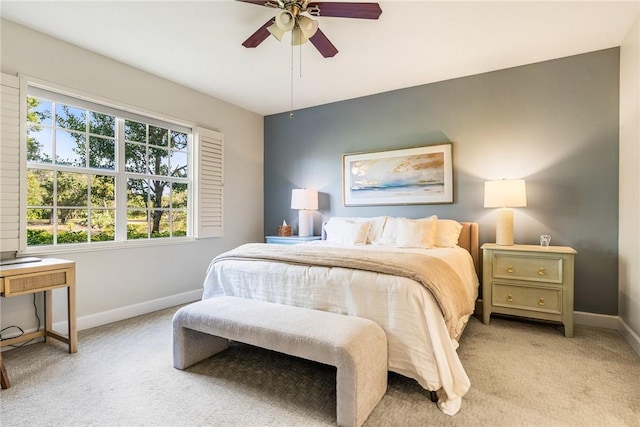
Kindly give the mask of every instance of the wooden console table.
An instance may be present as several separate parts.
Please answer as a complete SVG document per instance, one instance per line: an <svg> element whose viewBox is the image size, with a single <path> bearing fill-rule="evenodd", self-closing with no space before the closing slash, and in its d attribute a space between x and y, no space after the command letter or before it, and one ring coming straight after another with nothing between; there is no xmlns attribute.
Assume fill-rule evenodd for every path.
<svg viewBox="0 0 640 427"><path fill-rule="evenodd" d="M0 296L7 298L14 296L44 292L45 325L44 329L1 341L0 347L11 345L41 337L44 337L46 342L50 342L54 339L68 344L69 353L77 353L77 343L75 273L75 262L61 259L47 258L38 261L0 266ZM67 288L68 335L66 337L54 331L52 325L52 289ZM0 355L2 382L3 388L7 388L10 384Z"/></svg>

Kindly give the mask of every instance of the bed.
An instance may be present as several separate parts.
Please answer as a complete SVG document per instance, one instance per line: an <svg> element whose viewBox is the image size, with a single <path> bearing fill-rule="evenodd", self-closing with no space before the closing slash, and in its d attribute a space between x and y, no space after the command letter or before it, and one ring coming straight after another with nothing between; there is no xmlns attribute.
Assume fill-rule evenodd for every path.
<svg viewBox="0 0 640 427"><path fill-rule="evenodd" d="M389 350L388 369L417 381L424 389L437 392L439 409L451 416L460 410L463 396L469 388L470 382L456 352L458 341L474 309L478 290L478 227L477 223L441 220L434 216L416 220L383 216L374 218L331 218L323 229L323 240L297 245L246 244L215 257L211 262L204 281L203 299L224 295L255 299L368 318L379 324L387 335Z"/></svg>

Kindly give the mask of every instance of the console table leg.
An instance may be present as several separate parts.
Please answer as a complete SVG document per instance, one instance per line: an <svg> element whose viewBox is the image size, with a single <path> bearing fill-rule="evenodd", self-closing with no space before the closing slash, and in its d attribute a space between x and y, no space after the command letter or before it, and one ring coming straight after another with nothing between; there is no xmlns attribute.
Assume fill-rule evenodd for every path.
<svg viewBox="0 0 640 427"><path fill-rule="evenodd" d="M2 389L6 389L10 387L10 384L8 376L3 360L1 353L0 355L0 367L1 387Z"/></svg>
<svg viewBox="0 0 640 427"><path fill-rule="evenodd" d="M75 277L74 280L67 289L67 299L68 321L68 329L69 349L69 353L77 353L77 334L76 311L76 302L75 281Z"/></svg>
<svg viewBox="0 0 640 427"><path fill-rule="evenodd" d="M52 301L53 297L51 289L44 292L44 299L45 321L45 342L52 342L52 338L50 338L46 333L52 331L52 326L53 322L52 320L53 312L52 307L53 309Z"/></svg>

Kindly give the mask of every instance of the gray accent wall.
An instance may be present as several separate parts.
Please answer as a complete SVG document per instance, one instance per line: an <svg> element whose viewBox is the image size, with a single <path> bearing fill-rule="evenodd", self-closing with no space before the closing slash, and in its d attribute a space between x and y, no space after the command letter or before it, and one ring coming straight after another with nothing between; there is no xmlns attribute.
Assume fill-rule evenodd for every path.
<svg viewBox="0 0 640 427"><path fill-rule="evenodd" d="M382 214L415 218L436 214L440 217L480 223L480 243L495 241L496 210L483 208L484 182L488 180L524 178L527 186L527 207L515 209L515 242L522 244L538 244L540 234L550 234L554 245L571 246L578 251L575 266L575 310L614 315L618 312L618 158L619 136L619 48L613 48L580 55L389 92L297 111L292 119L285 113L264 117L264 228L267 235L274 234L284 219L297 231L297 211L290 209L291 189L310 188L319 190L319 210L315 213L316 235L322 222L333 216L374 216ZM342 154L405 148L451 141L453 149L454 203L448 204L391 206L345 207L342 203Z"/></svg>

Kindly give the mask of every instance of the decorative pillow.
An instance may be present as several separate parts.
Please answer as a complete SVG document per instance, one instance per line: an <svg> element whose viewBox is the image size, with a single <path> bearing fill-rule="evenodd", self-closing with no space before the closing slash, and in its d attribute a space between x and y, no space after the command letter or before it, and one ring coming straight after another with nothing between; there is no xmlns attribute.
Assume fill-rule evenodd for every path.
<svg viewBox="0 0 640 427"><path fill-rule="evenodd" d="M454 220L445 220L437 219L437 230L436 247L454 247L458 246L458 242L461 231L463 227L461 224Z"/></svg>
<svg viewBox="0 0 640 427"><path fill-rule="evenodd" d="M409 248L413 247L420 248L431 248L435 246L437 230L437 216L434 215L430 217L421 219L393 218L388 218L385 225L382 236L379 242L381 244Z"/></svg>
<svg viewBox="0 0 640 427"><path fill-rule="evenodd" d="M362 217L344 218L349 219L355 222L370 222L371 226L368 233L366 243L369 244L374 243L379 240L382 235L383 230L387 217L388 216L379 216L370 218Z"/></svg>
<svg viewBox="0 0 640 427"><path fill-rule="evenodd" d="M332 217L325 226L325 228L327 235L327 242L350 245L359 245L367 243L367 237L373 221L353 221L355 220L336 217Z"/></svg>

